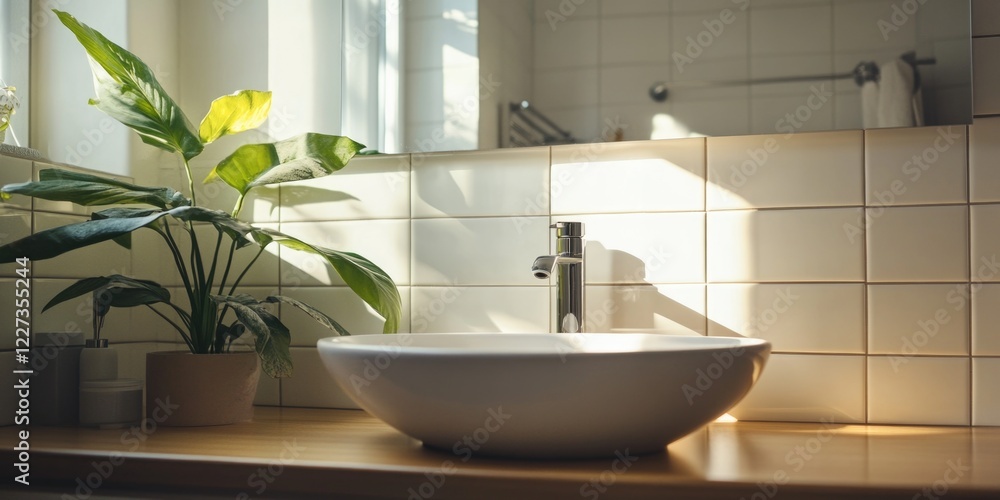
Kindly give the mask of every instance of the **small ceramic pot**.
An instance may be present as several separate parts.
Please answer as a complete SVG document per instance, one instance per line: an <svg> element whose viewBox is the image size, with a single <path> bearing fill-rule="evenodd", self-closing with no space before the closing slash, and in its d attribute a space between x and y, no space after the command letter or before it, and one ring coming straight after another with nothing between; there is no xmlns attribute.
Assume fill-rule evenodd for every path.
<svg viewBox="0 0 1000 500"><path fill-rule="evenodd" d="M146 417L158 425L171 426L202 426L225 425L253 419L253 405L260 373L258 354L252 351L221 354L193 354L187 351L148 352L146 360Z"/></svg>

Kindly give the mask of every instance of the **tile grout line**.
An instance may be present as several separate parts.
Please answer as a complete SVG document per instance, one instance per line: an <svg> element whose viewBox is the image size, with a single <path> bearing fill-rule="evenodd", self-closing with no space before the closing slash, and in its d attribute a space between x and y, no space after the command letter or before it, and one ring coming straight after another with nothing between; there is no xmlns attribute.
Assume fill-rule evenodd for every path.
<svg viewBox="0 0 1000 500"><path fill-rule="evenodd" d="M703 177L702 181L703 187L702 213L703 221L703 272L704 288L703 292L704 316L704 335L709 336L710 317L709 302L709 251L708 202L709 155L708 138L703 138Z"/></svg>
<svg viewBox="0 0 1000 500"><path fill-rule="evenodd" d="M974 375L972 354L973 350L973 308L972 283L975 278L972 270L974 265L973 260L972 215L971 170L971 138L972 128L968 124L965 128L966 132L965 155L966 193L966 200L969 204L966 209L967 219L967 240L968 244L967 251L969 278L969 282L967 286L969 301L969 306L966 312L967 317L968 363L968 418L967 425L972 426L974 418L973 413L975 407L974 398Z"/></svg>
<svg viewBox="0 0 1000 500"><path fill-rule="evenodd" d="M862 236L862 253L864 280L862 295L863 302L862 306L863 314L862 330L864 351L864 361L862 369L863 375L863 384L862 391L863 397L864 419L865 424L870 423L869 384L870 337L869 324L869 298L868 294L869 286L869 261L868 238L869 227L866 208L862 208L861 213L863 227ZM862 198L867 208L868 195L867 175L869 170L868 159L868 133L864 130L861 135L862 144L861 155L862 173L861 177L862 191Z"/></svg>

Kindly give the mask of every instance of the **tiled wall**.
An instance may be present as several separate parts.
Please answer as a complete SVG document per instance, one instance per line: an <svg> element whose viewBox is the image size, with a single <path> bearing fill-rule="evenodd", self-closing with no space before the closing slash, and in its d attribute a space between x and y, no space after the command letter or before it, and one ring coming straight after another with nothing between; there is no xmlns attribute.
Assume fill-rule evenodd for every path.
<svg viewBox="0 0 1000 500"><path fill-rule="evenodd" d="M552 250L551 221L578 220L588 224L588 328L593 331L756 336L772 340L775 352L757 387L732 413L743 419L792 420L834 419L843 422L1000 425L1000 399L992 384L1000 375L1000 237L1000 93L993 84L1000 75L1000 16L976 16L976 123L972 126L698 139L475 152L359 157L344 171L319 181L283 186L249 201L247 212L257 220L324 245L362 253L393 275L405 304L402 332L552 332L551 284L533 278L528 270L533 259ZM283 251L266 257L248 278L248 293L267 294L276 290L321 307L357 334L378 334L382 323L322 263L309 257ZM326 332L295 311L280 313L293 332L294 377L279 381L263 378L257 403L325 407L351 406L346 397L331 384L313 346ZM163 271L160 245L140 233L131 255L111 245L64 261L40 262L34 267L36 309L61 286L82 275L123 271L156 279L179 292L177 278ZM109 338L120 346L123 376L141 377L144 351L178 348L177 339L153 317L135 311L127 327L109 321ZM87 215L55 204L31 204L17 197L0 207L2 240ZM62 313L36 317L36 330L76 321L88 332L85 306L69 304ZM0 182L15 182L32 176L31 163L3 158ZM200 198L226 209L232 200L217 184L198 187ZM0 267L0 308L13 303L12 267ZM6 335L1 360L10 365L11 335ZM993 9L995 4L977 1L976 9Z"/></svg>

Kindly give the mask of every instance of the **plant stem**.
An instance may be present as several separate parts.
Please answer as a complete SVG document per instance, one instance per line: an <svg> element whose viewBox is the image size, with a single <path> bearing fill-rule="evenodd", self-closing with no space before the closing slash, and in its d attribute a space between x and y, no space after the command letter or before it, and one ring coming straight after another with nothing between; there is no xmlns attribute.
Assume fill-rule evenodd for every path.
<svg viewBox="0 0 1000 500"><path fill-rule="evenodd" d="M219 285L218 292L219 296L223 293L226 281L228 280L228 276L230 271L234 256L234 253L236 249L236 240L232 240L227 261L225 269L221 280Z"/></svg>
<svg viewBox="0 0 1000 500"><path fill-rule="evenodd" d="M229 295L232 295L242 279L262 254L264 251L264 247L261 247L257 254L255 256L247 265L240 274L234 282L230 289Z"/></svg>
<svg viewBox="0 0 1000 500"><path fill-rule="evenodd" d="M191 169L188 159L181 154L185 171L187 178L190 195L193 207L197 205L196 199L196 195L194 185L193 175Z"/></svg>
<svg viewBox="0 0 1000 500"><path fill-rule="evenodd" d="M155 308L150 304L146 304L147 307L166 321L176 329L180 334L185 341L192 353L196 353L195 349L189 336L184 332L182 328L173 321L166 316Z"/></svg>
<svg viewBox="0 0 1000 500"><path fill-rule="evenodd" d="M242 209L245 197L245 193L241 193L238 198L232 213L232 218L237 218Z"/></svg>
<svg viewBox="0 0 1000 500"><path fill-rule="evenodd" d="M218 235L213 256L212 262L209 273L208 278L209 289L211 289L212 284L214 280L217 264L219 252L220 250L223 237L223 231L217 229Z"/></svg>

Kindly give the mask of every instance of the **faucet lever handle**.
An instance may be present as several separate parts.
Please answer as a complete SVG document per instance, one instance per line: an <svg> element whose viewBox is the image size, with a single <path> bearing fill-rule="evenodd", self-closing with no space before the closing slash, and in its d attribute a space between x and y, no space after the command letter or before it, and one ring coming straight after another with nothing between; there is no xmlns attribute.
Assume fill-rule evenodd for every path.
<svg viewBox="0 0 1000 500"><path fill-rule="evenodd" d="M556 236L560 238L563 237L584 237L584 223L580 222L557 222L550 225L550 228L556 230Z"/></svg>

